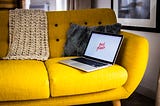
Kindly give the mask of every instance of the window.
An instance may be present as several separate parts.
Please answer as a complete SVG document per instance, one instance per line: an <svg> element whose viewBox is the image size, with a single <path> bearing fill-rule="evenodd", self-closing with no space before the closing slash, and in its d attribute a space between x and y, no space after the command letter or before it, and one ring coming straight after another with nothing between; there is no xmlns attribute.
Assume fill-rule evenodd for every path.
<svg viewBox="0 0 160 106"><path fill-rule="evenodd" d="M29 5L29 8L36 9L40 9L48 11L59 10L65 10L64 5L65 7L65 1L67 0L40 0L42 1L39 0L28 0ZM29 2L30 1L30 4Z"/></svg>

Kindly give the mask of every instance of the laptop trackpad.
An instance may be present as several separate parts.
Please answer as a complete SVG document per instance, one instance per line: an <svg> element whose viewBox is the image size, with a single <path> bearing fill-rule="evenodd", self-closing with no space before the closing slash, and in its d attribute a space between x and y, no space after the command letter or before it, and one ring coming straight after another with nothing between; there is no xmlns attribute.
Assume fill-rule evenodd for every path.
<svg viewBox="0 0 160 106"><path fill-rule="evenodd" d="M95 67L93 66L82 63L78 62L73 62L71 65L79 67L84 67L82 68L89 67Z"/></svg>
<svg viewBox="0 0 160 106"><path fill-rule="evenodd" d="M83 63L77 62L73 60L62 60L61 63L66 64L66 62L68 66L69 65L75 68L81 69L84 70L90 70L96 68L93 66L91 66Z"/></svg>

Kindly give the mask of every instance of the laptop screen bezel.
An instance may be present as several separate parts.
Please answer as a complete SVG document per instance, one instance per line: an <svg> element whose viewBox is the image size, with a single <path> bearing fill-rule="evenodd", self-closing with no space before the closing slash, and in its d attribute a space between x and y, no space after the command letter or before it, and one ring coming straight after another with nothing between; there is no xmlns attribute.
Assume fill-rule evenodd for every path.
<svg viewBox="0 0 160 106"><path fill-rule="evenodd" d="M107 33L100 32L92 31L90 34L89 41L88 39L87 45L84 51L83 56L83 57L91 59L105 63L114 64L118 55L118 54L120 50L120 48L122 44L122 42L124 38L124 36L119 34ZM93 33L97 34L101 34L109 36L116 36L121 38L121 39L116 52L114 57L113 61L108 61L100 59L95 58L90 56L85 55L86 50L88 46L90 40Z"/></svg>

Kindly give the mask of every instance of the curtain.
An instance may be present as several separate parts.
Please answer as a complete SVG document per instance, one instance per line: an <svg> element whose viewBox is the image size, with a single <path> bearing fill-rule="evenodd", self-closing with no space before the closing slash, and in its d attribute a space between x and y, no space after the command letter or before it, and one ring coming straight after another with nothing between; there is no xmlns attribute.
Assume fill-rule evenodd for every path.
<svg viewBox="0 0 160 106"><path fill-rule="evenodd" d="M71 10L84 9L91 8L91 0L67 0L66 6L67 4L67 10Z"/></svg>

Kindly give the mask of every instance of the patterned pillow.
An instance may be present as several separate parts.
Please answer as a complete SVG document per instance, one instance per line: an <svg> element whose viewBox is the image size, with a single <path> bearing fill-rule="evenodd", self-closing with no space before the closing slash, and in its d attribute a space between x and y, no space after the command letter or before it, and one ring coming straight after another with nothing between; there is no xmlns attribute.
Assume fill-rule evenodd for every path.
<svg viewBox="0 0 160 106"><path fill-rule="evenodd" d="M91 31L95 31L108 33L112 33L117 34L119 33L121 29L121 24L119 23L115 23L117 24L102 26L98 26L92 27L82 26L75 24L71 24L71 25L67 33L67 40L64 48L64 52L63 56L81 56L83 53L85 49L90 36Z"/></svg>

